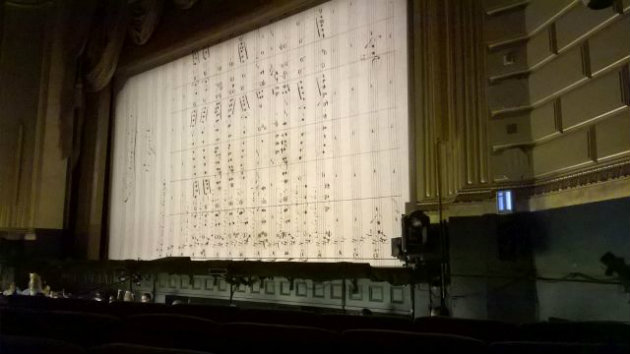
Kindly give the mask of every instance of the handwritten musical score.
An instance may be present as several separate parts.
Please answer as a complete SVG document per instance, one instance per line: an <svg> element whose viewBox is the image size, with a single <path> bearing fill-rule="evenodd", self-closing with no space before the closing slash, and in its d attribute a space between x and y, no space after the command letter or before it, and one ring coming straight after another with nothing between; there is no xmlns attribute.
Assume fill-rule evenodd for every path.
<svg viewBox="0 0 630 354"><path fill-rule="evenodd" d="M409 197L406 0L334 0L219 44L193 51L190 55L131 78L116 98L109 246L111 259L151 259L170 256L188 256L201 259L228 259L368 262L374 265L399 265L391 256L390 238L400 236L400 216Z"/></svg>

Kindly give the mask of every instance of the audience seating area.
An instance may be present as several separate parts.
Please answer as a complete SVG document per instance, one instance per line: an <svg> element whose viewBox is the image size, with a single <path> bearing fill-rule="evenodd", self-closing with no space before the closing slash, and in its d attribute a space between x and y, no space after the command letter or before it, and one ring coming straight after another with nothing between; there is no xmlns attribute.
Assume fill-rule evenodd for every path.
<svg viewBox="0 0 630 354"><path fill-rule="evenodd" d="M630 353L630 324L611 322L545 322L516 325L502 322L449 318L418 318L414 320L393 317L322 314L304 311L249 309L225 306L146 304L142 303L105 303L83 300L12 296L0 300L0 353L93 353L97 354L122 353L251 353L256 352L289 353L393 353L407 351L418 353L495 353L499 354L542 353Z"/></svg>

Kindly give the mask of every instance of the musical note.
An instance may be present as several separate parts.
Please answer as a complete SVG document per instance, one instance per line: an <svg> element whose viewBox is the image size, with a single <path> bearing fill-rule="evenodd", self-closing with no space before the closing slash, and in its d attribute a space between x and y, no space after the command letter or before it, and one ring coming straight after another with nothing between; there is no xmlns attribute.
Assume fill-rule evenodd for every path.
<svg viewBox="0 0 630 354"><path fill-rule="evenodd" d="M201 111L201 116L199 122L204 125L207 119L207 107L204 106Z"/></svg>
<svg viewBox="0 0 630 354"><path fill-rule="evenodd" d="M366 53L361 56L361 60L371 60L372 64L375 64L379 62L381 58L377 53L376 46L378 40L379 42L382 38L382 34L375 35L373 31L369 31L369 38L367 42L363 47Z"/></svg>
<svg viewBox="0 0 630 354"><path fill-rule="evenodd" d="M247 95L242 95L239 100L241 109L244 112L249 111L250 109L249 103Z"/></svg>
<svg viewBox="0 0 630 354"><path fill-rule="evenodd" d="M306 99L305 91L304 88L304 84L303 80L299 80L296 85L299 98L301 101L305 101Z"/></svg>
<svg viewBox="0 0 630 354"><path fill-rule="evenodd" d="M326 37L326 33L324 25L323 9L319 7L318 12L318 14L315 20L316 24L317 31L318 37L322 39Z"/></svg>
<svg viewBox="0 0 630 354"><path fill-rule="evenodd" d="M246 44L243 39L243 37L242 37L240 38L239 39L238 48L239 60L241 63L245 63L246 60L247 62L248 57L247 48Z"/></svg>
<svg viewBox="0 0 630 354"><path fill-rule="evenodd" d="M197 118L197 111L195 108L191 113L190 123L190 127L193 128L196 126Z"/></svg>
<svg viewBox="0 0 630 354"><path fill-rule="evenodd" d="M193 198L196 198L200 193L199 181L197 180L195 180L194 182L193 180L192 191Z"/></svg>
<svg viewBox="0 0 630 354"><path fill-rule="evenodd" d="M204 195L209 195L211 193L210 180L207 178L203 180Z"/></svg>

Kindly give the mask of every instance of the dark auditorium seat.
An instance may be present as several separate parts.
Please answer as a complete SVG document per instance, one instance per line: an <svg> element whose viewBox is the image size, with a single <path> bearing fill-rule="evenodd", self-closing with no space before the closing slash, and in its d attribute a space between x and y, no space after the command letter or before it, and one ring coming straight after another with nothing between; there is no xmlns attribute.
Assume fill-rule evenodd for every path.
<svg viewBox="0 0 630 354"><path fill-rule="evenodd" d="M289 353L324 354L329 354L338 347L340 338L338 333L324 329L304 326L237 322L223 325L219 331L222 339L220 353L239 353L270 352L278 354Z"/></svg>
<svg viewBox="0 0 630 354"><path fill-rule="evenodd" d="M318 327L321 320L317 314L305 311L289 310L267 309L242 309L236 314L236 318L234 322L250 322L275 324L296 325Z"/></svg>
<svg viewBox="0 0 630 354"><path fill-rule="evenodd" d="M412 323L410 319L387 316L379 316L375 315L367 316L336 314L325 314L321 316L322 322L326 328L338 331L342 331L352 329L381 329L400 330L407 331L412 330Z"/></svg>
<svg viewBox="0 0 630 354"><path fill-rule="evenodd" d="M13 308L24 308L34 310L51 310L70 311L83 312L104 313L108 313L108 304L104 302L100 302L92 300L82 299L60 298L51 298L43 296L11 296L7 298L7 304Z"/></svg>
<svg viewBox="0 0 630 354"><path fill-rule="evenodd" d="M162 313L169 313L173 312L172 306L170 306L165 304L157 303L126 302L114 302L108 305L108 311L112 314L124 318L130 316L143 314Z"/></svg>
<svg viewBox="0 0 630 354"><path fill-rule="evenodd" d="M41 333L42 336L62 340L81 345L86 346L96 345L110 341L113 333L117 328L121 326L121 320L114 316L102 314L88 313L68 311L42 311L39 315L42 322L44 333Z"/></svg>
<svg viewBox="0 0 630 354"><path fill-rule="evenodd" d="M479 340L467 337L452 335L419 333L403 331L372 329L345 330L342 334L344 345L346 352L361 353L398 353L409 352L427 354L461 353L472 354L478 354L485 353L487 348L486 344Z"/></svg>
<svg viewBox="0 0 630 354"><path fill-rule="evenodd" d="M18 308L5 308L0 310L0 333L9 335L43 337L61 340L85 346L90 345L95 345L110 341L111 335L117 327L121 325L120 319L111 315L65 311L53 311L33 310Z"/></svg>
<svg viewBox="0 0 630 354"><path fill-rule="evenodd" d="M91 354L210 354L206 352L174 348L165 348L123 343L111 343L108 344L90 348L87 352Z"/></svg>
<svg viewBox="0 0 630 354"><path fill-rule="evenodd" d="M189 315L206 318L218 322L231 322L235 320L239 311L238 307L198 304L180 304L176 305L171 305L171 310L170 312Z"/></svg>
<svg viewBox="0 0 630 354"><path fill-rule="evenodd" d="M115 340L117 342L121 342L163 347L181 348L195 350L206 350L213 347L217 335L219 324L214 321L198 317L178 314L142 314L130 316L124 319L124 324L118 333Z"/></svg>
<svg viewBox="0 0 630 354"><path fill-rule="evenodd" d="M439 333L457 335L470 337L481 340L487 343L493 342L514 340L518 339L518 326L513 324L497 321L456 318L440 317L422 317L414 319L414 331L422 333Z"/></svg>
<svg viewBox="0 0 630 354"><path fill-rule="evenodd" d="M539 342L500 342L491 344L489 348L489 353L494 354L583 354L626 354L630 353L630 346L623 344L604 344L582 343L561 343Z"/></svg>
<svg viewBox="0 0 630 354"><path fill-rule="evenodd" d="M46 332L46 328L44 320L41 318L40 311L20 308L6 307L0 309L0 334L13 335L20 336L25 335L40 336Z"/></svg>
<svg viewBox="0 0 630 354"><path fill-rule="evenodd" d="M0 335L0 353L3 354L77 354L84 353L83 348L79 346L62 341L53 339L36 337L17 336L7 335Z"/></svg>
<svg viewBox="0 0 630 354"><path fill-rule="evenodd" d="M630 325L621 322L593 321L575 322L568 321L564 322L541 322L521 325L521 341L554 342L602 343L621 343L630 344Z"/></svg>

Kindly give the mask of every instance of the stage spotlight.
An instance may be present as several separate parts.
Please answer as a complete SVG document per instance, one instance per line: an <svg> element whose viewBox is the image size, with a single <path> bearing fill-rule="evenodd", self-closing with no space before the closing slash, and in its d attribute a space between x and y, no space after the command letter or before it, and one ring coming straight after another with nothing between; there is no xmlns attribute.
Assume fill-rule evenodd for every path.
<svg viewBox="0 0 630 354"><path fill-rule="evenodd" d="M403 231L402 248L404 253L411 256L415 255L420 256L428 245L430 220L422 211L418 210L402 217L402 223Z"/></svg>
<svg viewBox="0 0 630 354"><path fill-rule="evenodd" d="M392 256L411 264L417 264L430 261L438 261L441 259L439 225L432 225L428 216L419 210L417 210L402 216L401 220L402 226L402 237L392 239Z"/></svg>

